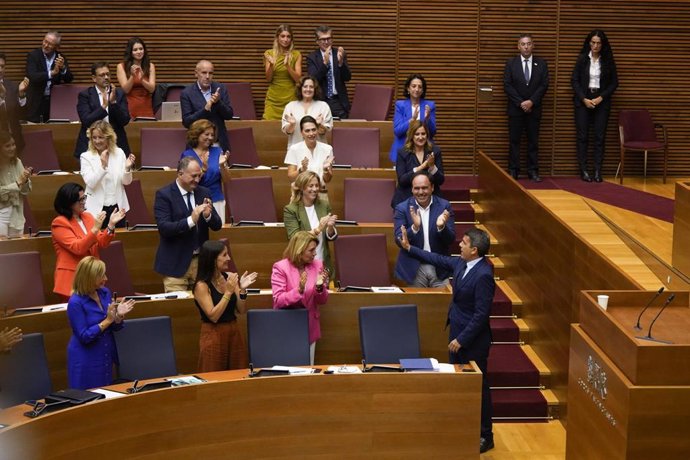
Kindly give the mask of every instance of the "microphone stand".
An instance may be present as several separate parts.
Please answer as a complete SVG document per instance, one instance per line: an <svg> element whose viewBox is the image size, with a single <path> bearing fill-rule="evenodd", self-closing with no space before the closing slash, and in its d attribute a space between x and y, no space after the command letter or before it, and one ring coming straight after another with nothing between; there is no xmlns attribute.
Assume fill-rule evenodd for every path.
<svg viewBox="0 0 690 460"><path fill-rule="evenodd" d="M664 287L662 286L648 303L643 309L638 316L636 325L634 327L635 330L641 331L642 329L640 322L641 318L645 311L649 308L656 298L658 298L664 290Z"/></svg>
<svg viewBox="0 0 690 460"><path fill-rule="evenodd" d="M671 344L674 342L665 340L657 339L653 338L651 334L652 328L654 324L661 314L665 309L675 298L675 294L671 294L666 301L652 321L648 330L648 334L645 336L637 336L636 338L644 340L652 341L667 344Z"/></svg>

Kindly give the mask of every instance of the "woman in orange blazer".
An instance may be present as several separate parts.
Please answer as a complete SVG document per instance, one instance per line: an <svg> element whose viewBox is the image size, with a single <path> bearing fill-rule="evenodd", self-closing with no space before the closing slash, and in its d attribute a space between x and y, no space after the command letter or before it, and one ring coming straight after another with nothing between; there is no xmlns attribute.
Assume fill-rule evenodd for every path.
<svg viewBox="0 0 690 460"><path fill-rule="evenodd" d="M107 229L101 230L106 214L103 210L95 217L85 211L86 197L82 186L75 183L66 183L58 190L54 202L54 207L59 216L54 219L51 226L52 241L56 254L56 265L54 279L54 292L62 296L66 300L71 294L72 283L77 265L82 258L89 255L98 258L98 248L108 246L113 239L117 223L124 218L125 211L121 210L112 213L108 222Z"/></svg>

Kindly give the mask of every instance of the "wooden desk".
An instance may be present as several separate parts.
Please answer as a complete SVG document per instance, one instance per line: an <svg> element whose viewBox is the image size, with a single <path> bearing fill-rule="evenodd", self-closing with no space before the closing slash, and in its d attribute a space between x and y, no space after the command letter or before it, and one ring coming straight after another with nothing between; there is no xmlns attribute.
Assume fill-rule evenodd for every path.
<svg viewBox="0 0 690 460"><path fill-rule="evenodd" d="M287 137L281 130L281 121L251 120L235 120L225 122L229 130L236 128L249 127L253 129L254 139L261 163L267 166L277 165L282 167L287 148ZM43 124L27 125L23 127L24 132L49 129L53 132L54 143L57 151L60 165L63 170L73 170L78 169L78 161L73 155L77 137L81 126L80 122L67 124ZM393 166L388 157L393 138L392 121L335 121L334 127L375 127L380 129L380 147L379 164L383 167ZM125 127L130 147L138 159L139 165L141 148L140 134L141 128L178 128L183 127L181 122L131 122ZM178 158L185 146L180 146L179 152L170 152ZM232 133L230 137L232 144Z"/></svg>
<svg viewBox="0 0 690 460"><path fill-rule="evenodd" d="M226 224L219 232L211 232L211 239L227 238L231 248L232 255L238 270L257 271L259 276L255 287L270 288L270 276L273 263L283 258L282 254L288 242L285 227L232 227ZM155 257L159 242L159 234L157 230L146 230L130 231L117 229L116 239L122 241L130 275L136 292L157 293L163 291L162 276L153 271ZM33 251L38 251L41 257L42 277L47 301L51 303L58 302L52 293L54 282L55 254L50 237L31 238L23 238L0 241L0 254ZM355 226L338 226L339 235L348 235L381 233L386 235L389 269L392 277L399 249L395 243L392 224L363 224Z"/></svg>
<svg viewBox="0 0 690 460"><path fill-rule="evenodd" d="M147 392L95 402L30 419L17 415L29 406L10 408L0 419L13 425L0 432L3 459L52 458L132 458L142 456L153 458L234 458L328 456L334 457L413 458L445 457L454 458L479 458L477 444L480 421L481 378L480 372L443 374L435 373L405 373L285 376L248 379L245 370L206 374L214 382Z"/></svg>
<svg viewBox="0 0 690 460"><path fill-rule="evenodd" d="M447 332L444 328L451 293L444 290L405 289L409 291L401 294L348 293L331 292L327 304L320 308L322 337L317 343L315 363L358 363L362 359L358 325L358 311L360 307L403 304L416 304L418 308L418 319L420 338L421 356L433 357L443 362L448 362ZM129 318L136 318L166 315L171 317L178 371L182 373L194 373L197 369L200 322L199 314L192 299L138 302ZM0 319L0 328L19 326L25 334L37 332L43 333L52 383L55 389L67 388L66 349L72 333L65 311L60 311L7 317ZM248 308L272 309L272 298L269 292L248 297ZM238 319L240 330L246 331L246 315L240 315Z"/></svg>
<svg viewBox="0 0 690 460"><path fill-rule="evenodd" d="M77 174L38 176L32 177L32 192L27 196L33 214L38 224L38 229L50 229L51 222L56 215L53 204L56 192L64 183L75 182L84 185L81 175ZM344 220L344 182L346 178L396 179L395 171L391 169L353 169L349 170L336 170L331 181L328 185L329 201L334 213ZM272 177L276 213L278 220L282 222L283 212L283 207L289 203L291 193L290 182L287 177L287 168L266 170L246 169L232 169L231 178L267 176ZM156 191L174 180L176 176L176 171L138 171L134 173L134 178L140 180L143 194L149 212L153 217L153 208Z"/></svg>

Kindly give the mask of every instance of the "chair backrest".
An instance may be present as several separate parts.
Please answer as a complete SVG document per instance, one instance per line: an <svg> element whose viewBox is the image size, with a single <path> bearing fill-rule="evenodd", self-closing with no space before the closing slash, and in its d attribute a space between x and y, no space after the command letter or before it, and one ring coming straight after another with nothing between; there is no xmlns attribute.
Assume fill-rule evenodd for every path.
<svg viewBox="0 0 690 460"><path fill-rule="evenodd" d="M186 138L187 130L184 128L141 128L141 162L142 166L166 166L176 168L182 153L186 148Z"/></svg>
<svg viewBox="0 0 690 460"><path fill-rule="evenodd" d="M336 272L341 286L361 286L365 287L376 286L390 286L391 284L386 247L386 236L382 234L366 234L364 235L342 235L337 238L334 243L336 266Z"/></svg>
<svg viewBox="0 0 690 460"><path fill-rule="evenodd" d="M226 87L228 92L233 110L235 116L239 116L243 120L257 120L256 111L252 92L251 83L247 82L236 82L234 83L226 83Z"/></svg>
<svg viewBox="0 0 690 460"><path fill-rule="evenodd" d="M177 374L176 358L171 326L171 320L169 316L154 317L135 319L129 319L125 321L125 327L114 334L120 364L118 374L120 379L135 380L158 378Z"/></svg>
<svg viewBox="0 0 690 460"><path fill-rule="evenodd" d="M155 223L155 221L149 210L144 198L141 186L141 183L139 179L133 179L131 183L125 186L125 191L130 207L127 211L126 218L128 225L145 224L150 224Z"/></svg>
<svg viewBox="0 0 690 460"><path fill-rule="evenodd" d="M44 290L40 254L36 251L0 254L0 306L15 308L46 305Z"/></svg>
<svg viewBox="0 0 690 460"><path fill-rule="evenodd" d="M0 408L5 408L20 404L25 401L41 399L52 392L52 386L44 344L43 334L39 333L23 334L22 341L15 345L10 352L0 354Z"/></svg>
<svg viewBox="0 0 690 460"><path fill-rule="evenodd" d="M25 222L24 231L25 234L34 233L39 230L38 223L31 208L29 201L27 196L23 196Z"/></svg>
<svg viewBox="0 0 690 460"><path fill-rule="evenodd" d="M253 167L259 166L260 162L254 138L253 129L249 127L230 129L228 133L231 146L230 162L238 164L247 164Z"/></svg>
<svg viewBox="0 0 690 460"><path fill-rule="evenodd" d="M395 179L346 178L344 181L344 218L347 220L354 220L359 222L384 223L389 223L393 221L393 212L390 203L395 190Z"/></svg>
<svg viewBox="0 0 690 460"><path fill-rule="evenodd" d="M394 91L392 87L366 84L356 84L353 100L349 116L350 119L364 119L370 121L385 121L391 105Z"/></svg>
<svg viewBox="0 0 690 460"><path fill-rule="evenodd" d="M71 121L79 121L79 116L77 110L78 94L89 87L85 85L67 84L62 84L51 87L50 95L50 119L68 119Z"/></svg>
<svg viewBox="0 0 690 460"><path fill-rule="evenodd" d="M276 365L293 366L310 365L310 350L307 309L283 310L252 309L247 312L247 331L249 354L249 362L255 367L268 367Z"/></svg>
<svg viewBox="0 0 690 460"><path fill-rule="evenodd" d="M124 252L123 241L114 240L106 247L99 249L99 256L105 263L107 268L108 286L111 290L119 296L134 295L135 291L133 286Z"/></svg>
<svg viewBox="0 0 690 460"><path fill-rule="evenodd" d="M359 312L359 321L360 339L363 359L368 363L384 364L389 363L398 363L399 359L420 357L420 345L416 305L393 305L387 306L360 307Z"/></svg>
<svg viewBox="0 0 690 460"><path fill-rule="evenodd" d="M231 272L238 273L238 271L236 265L232 256L231 248L229 244L229 242L227 238L219 238L218 241L221 241L226 246L230 259L228 263L227 271Z"/></svg>
<svg viewBox="0 0 690 460"><path fill-rule="evenodd" d="M380 132L379 128L354 128L334 127L332 131L332 144L336 164L347 164L357 168L379 168Z"/></svg>
<svg viewBox="0 0 690 460"><path fill-rule="evenodd" d="M179 102L181 98L181 94L184 89L184 86L169 86L165 94L165 102Z"/></svg>
<svg viewBox="0 0 690 460"><path fill-rule="evenodd" d="M271 222L278 222L277 217L274 197L273 193L272 178L269 176L259 176L255 177L233 178L225 183L225 197L230 211L230 215L235 223L244 220Z"/></svg>
<svg viewBox="0 0 690 460"><path fill-rule="evenodd" d="M657 139L655 128L649 111L645 109L635 109L633 110L621 110L619 113L619 124L623 129L624 139L626 143L633 142L656 141Z"/></svg>
<svg viewBox="0 0 690 460"><path fill-rule="evenodd" d="M35 172L46 170L60 170L57 152L54 145L52 129L31 131L25 130L24 134L25 146L21 158L25 167L33 167Z"/></svg>

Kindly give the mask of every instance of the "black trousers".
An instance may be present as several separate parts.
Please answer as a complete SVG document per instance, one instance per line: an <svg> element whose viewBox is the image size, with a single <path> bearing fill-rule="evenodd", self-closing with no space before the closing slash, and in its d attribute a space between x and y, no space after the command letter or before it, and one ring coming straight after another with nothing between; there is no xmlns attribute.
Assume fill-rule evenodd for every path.
<svg viewBox="0 0 690 460"><path fill-rule="evenodd" d="M541 114L525 113L515 115L509 115L509 137L510 141L509 158L509 170L519 172L520 168L520 146L523 132L527 133L528 147L527 167L529 174L538 173L538 149Z"/></svg>
<svg viewBox="0 0 690 460"><path fill-rule="evenodd" d="M342 119L348 119L349 113L342 104L338 96L334 96L326 99L326 101L330 108L332 113L332 116L341 118Z"/></svg>
<svg viewBox="0 0 690 460"><path fill-rule="evenodd" d="M489 440L493 440L492 423L493 410L490 387L488 380L488 370L487 366L488 360L488 352L487 357L480 359L474 359L477 365L480 369L482 373L481 417L480 426L481 424L480 436ZM449 363L458 364L467 364L469 361L460 357L459 354L449 353ZM448 338L451 340L456 337Z"/></svg>
<svg viewBox="0 0 690 460"><path fill-rule="evenodd" d="M578 163L581 171L587 169L588 143L589 143L590 125L593 130L593 158L595 170L601 171L603 162L605 145L606 133L610 111L610 101L607 101L592 109L587 108L584 104L575 107L575 119L577 140L576 147ZM598 93L588 92L588 98L594 98L598 97Z"/></svg>

